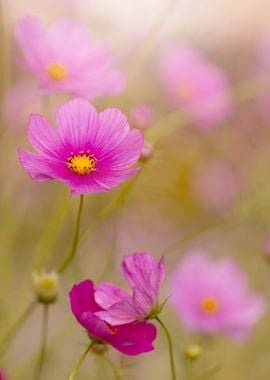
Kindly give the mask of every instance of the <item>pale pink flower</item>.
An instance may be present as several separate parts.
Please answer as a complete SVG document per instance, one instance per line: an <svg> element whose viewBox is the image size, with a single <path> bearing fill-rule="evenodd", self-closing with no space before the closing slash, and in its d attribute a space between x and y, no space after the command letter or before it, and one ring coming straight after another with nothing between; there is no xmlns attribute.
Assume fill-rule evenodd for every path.
<svg viewBox="0 0 270 380"><path fill-rule="evenodd" d="M145 104L138 104L132 108L130 113L131 115L131 119L135 126L139 128L144 129L150 126L154 119L154 114L153 109Z"/></svg>
<svg viewBox="0 0 270 380"><path fill-rule="evenodd" d="M229 258L222 259L215 261L211 259L202 251L198 250L194 250L187 256L183 260L178 266L173 274L171 284L171 302L187 328L200 332L208 334L222 333L236 339L242 339L247 337L253 327L263 315L265 309L265 305L262 297L254 293L249 290L246 277L241 271L233 260Z"/></svg>
<svg viewBox="0 0 270 380"><path fill-rule="evenodd" d="M137 129L130 130L126 116L115 108L109 108L100 113L87 101L78 98L65 103L58 111L56 117L57 129L52 128L48 121L40 115L31 115L29 123L28 137L31 144L38 154L19 149L19 156L22 165L34 181L46 181L57 179L67 184L71 189L73 194L81 194L107 191L115 187L139 171L139 168L129 168L138 161L143 144L143 134Z"/></svg>
<svg viewBox="0 0 270 380"><path fill-rule="evenodd" d="M230 115L232 106L232 101L230 96L228 79L223 71L209 62L197 51L184 45L176 44L166 48L160 61L160 78L167 96L172 105L183 110L190 120L193 125L199 129L206 130L213 128L217 123L221 122Z"/></svg>
<svg viewBox="0 0 270 380"><path fill-rule="evenodd" d="M108 48L104 43L95 41L90 38L86 29L80 25L73 22L64 20L58 22L45 31L39 19L32 16L26 16L18 21L15 30L15 34L17 42L21 50L22 58L17 60L18 64L35 76L42 87L45 93L68 93L72 95L90 98L100 96L116 94L123 91L124 87L124 82L123 75L114 69L112 55Z"/></svg>
<svg viewBox="0 0 270 380"><path fill-rule="evenodd" d="M107 282L104 282L97 286L95 294L95 299L98 305L105 310L95 314L111 325L125 324L147 319L155 316L159 313L160 309L158 298L161 284L164 278L164 262L163 258L158 261L148 253L135 253L124 258L122 264L123 273L128 283L132 290L132 295L115 285Z"/></svg>

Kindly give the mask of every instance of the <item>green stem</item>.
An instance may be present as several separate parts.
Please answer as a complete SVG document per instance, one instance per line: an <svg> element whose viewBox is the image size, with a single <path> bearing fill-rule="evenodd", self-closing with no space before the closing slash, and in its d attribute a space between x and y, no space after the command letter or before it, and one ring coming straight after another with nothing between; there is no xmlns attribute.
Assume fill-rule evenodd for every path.
<svg viewBox="0 0 270 380"><path fill-rule="evenodd" d="M115 380L122 380L121 374L118 367L117 366L110 358L108 354L107 353L106 358L114 374L115 378Z"/></svg>
<svg viewBox="0 0 270 380"><path fill-rule="evenodd" d="M92 347L95 342L93 340L91 343L84 352L83 354L78 361L71 374L68 380L74 380L76 375L82 364L89 351L90 351Z"/></svg>
<svg viewBox="0 0 270 380"><path fill-rule="evenodd" d="M46 351L48 335L48 325L49 309L49 305L44 303L43 308L42 328L41 344L39 356L37 363L35 380L39 380L41 378L42 370L44 362Z"/></svg>
<svg viewBox="0 0 270 380"><path fill-rule="evenodd" d="M1 349L0 356L2 356L7 348L9 343L16 334L19 329L28 318L30 316L34 309L37 304L36 300L34 300L27 308L18 319L10 329L8 330L6 334L3 338L1 342Z"/></svg>
<svg viewBox="0 0 270 380"><path fill-rule="evenodd" d="M79 208L77 216L76 225L72 244L71 248L60 266L58 270L59 273L63 273L72 261L74 258L78 246L81 220L83 205L84 196L80 194L80 201Z"/></svg>
<svg viewBox="0 0 270 380"><path fill-rule="evenodd" d="M169 353L171 370L172 380L176 380L176 374L174 360L173 355L173 351L172 340L169 332L167 328L163 322L158 318L160 317L155 317L155 318L161 326L163 329L166 335L168 343Z"/></svg>

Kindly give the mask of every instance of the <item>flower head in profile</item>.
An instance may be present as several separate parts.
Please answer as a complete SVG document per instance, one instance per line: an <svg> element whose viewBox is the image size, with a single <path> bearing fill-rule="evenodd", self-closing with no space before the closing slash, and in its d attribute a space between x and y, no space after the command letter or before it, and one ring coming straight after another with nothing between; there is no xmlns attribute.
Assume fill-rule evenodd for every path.
<svg viewBox="0 0 270 380"><path fill-rule="evenodd" d="M74 286L73 287L70 292L70 297L71 309L77 320L87 331L91 339L99 343L107 343L111 345L119 351L127 355L136 355L153 350L153 344L152 344L156 337L156 329L154 325L144 321L135 323L125 324L119 324L116 326L112 326L102 319L98 314L103 309L95 302L95 291L93 283L89 280L86 280Z"/></svg>
<svg viewBox="0 0 270 380"><path fill-rule="evenodd" d="M58 22L45 31L39 19L32 16L26 16L17 22L15 30L15 35L17 42L22 54L22 58L17 60L22 67L33 74L37 79L45 93L68 93L75 96L86 97L90 99L99 96L115 94L123 91L124 87L124 80L122 74L114 69L112 55L107 46L103 43L92 40L89 36L87 31L82 26L70 21L63 20Z"/></svg>
<svg viewBox="0 0 270 380"><path fill-rule="evenodd" d="M19 149L19 155L22 166L35 181L46 181L57 179L67 184L71 189L73 194L82 194L94 192L101 192L109 190L120 184L138 171L138 168L131 168L139 159L144 140L141 131L134 129L130 130L126 117L119 109L113 108L107 109L100 113L87 101L78 98L65 103L58 111L56 117L57 129L52 128L48 121L40 115L31 115L29 123L28 137L31 144L38 154Z"/></svg>
<svg viewBox="0 0 270 380"><path fill-rule="evenodd" d="M233 261L228 258L216 261L211 260L205 253L197 250L191 252L180 264L173 274L171 286L171 301L176 311L182 319L186 327L196 331L208 334L213 334L222 333L234 339L242 339L247 337L255 323L262 317L265 308L263 299L258 295L249 290L246 279L244 275Z"/></svg>
<svg viewBox="0 0 270 380"><path fill-rule="evenodd" d="M112 325L131 323L135 321L139 321L151 319L158 315L164 304L160 305L158 300L161 284L164 278L164 261L163 257L158 261L151 255L147 253L135 253L124 258L122 264L123 273L128 283L132 290L132 295L115 285L107 282L102 283L97 286L95 294L95 300L104 310L97 313L103 320Z"/></svg>
<svg viewBox="0 0 270 380"><path fill-rule="evenodd" d="M229 92L229 84L225 75L221 70L210 63L194 49L180 44L175 44L168 47L161 58L159 71L162 84L170 102L174 106L183 110L195 127L202 130L206 130L210 129L230 115L232 106L232 102Z"/></svg>

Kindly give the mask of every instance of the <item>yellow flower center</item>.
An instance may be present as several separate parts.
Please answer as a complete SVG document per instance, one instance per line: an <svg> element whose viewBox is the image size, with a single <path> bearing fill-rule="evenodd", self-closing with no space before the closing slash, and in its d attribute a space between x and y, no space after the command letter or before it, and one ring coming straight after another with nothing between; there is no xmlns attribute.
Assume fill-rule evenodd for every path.
<svg viewBox="0 0 270 380"><path fill-rule="evenodd" d="M94 156L90 154L90 151L85 152L87 153L82 152L81 151L79 155L73 155L75 154L71 153L71 157L68 158L68 168L78 175L85 175L89 174L93 171L95 170L95 166L96 160Z"/></svg>
<svg viewBox="0 0 270 380"><path fill-rule="evenodd" d="M201 307L204 312L208 314L212 314L218 311L219 307L219 303L218 302L215 298L210 297L206 297L201 300Z"/></svg>
<svg viewBox="0 0 270 380"><path fill-rule="evenodd" d="M55 81L60 81L66 78L67 74L67 70L66 69L63 65L56 62L52 64L51 64L48 69L48 74L51 79Z"/></svg>
<svg viewBox="0 0 270 380"><path fill-rule="evenodd" d="M181 101L187 101L191 100L195 93L195 88L193 84L188 82L184 83L182 83L178 86L177 91L177 93Z"/></svg>

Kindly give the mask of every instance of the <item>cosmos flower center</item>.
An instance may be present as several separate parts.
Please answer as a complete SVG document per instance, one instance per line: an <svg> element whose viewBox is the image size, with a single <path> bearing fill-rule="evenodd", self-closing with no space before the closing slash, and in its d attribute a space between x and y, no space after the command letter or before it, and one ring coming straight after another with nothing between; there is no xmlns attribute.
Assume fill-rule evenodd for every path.
<svg viewBox="0 0 270 380"><path fill-rule="evenodd" d="M72 152L71 155L68 159L68 168L78 175L85 175L89 174L96 169L96 159L88 150L86 153L83 151L78 154L79 155L74 155Z"/></svg>
<svg viewBox="0 0 270 380"><path fill-rule="evenodd" d="M194 95L195 91L195 88L193 84L191 83L185 82L187 83L180 83L177 89L177 93L181 101L188 101L192 99Z"/></svg>
<svg viewBox="0 0 270 380"><path fill-rule="evenodd" d="M55 81L60 81L66 78L67 74L67 70L66 69L62 64L56 62L52 64L51 64L48 69L48 74L51 79Z"/></svg>
<svg viewBox="0 0 270 380"><path fill-rule="evenodd" d="M208 314L212 314L217 312L219 308L219 304L217 300L215 298L211 297L206 297L201 300L201 307L204 312Z"/></svg>

